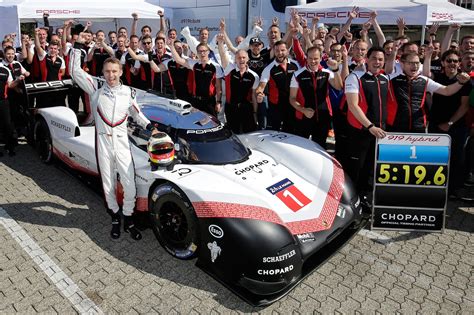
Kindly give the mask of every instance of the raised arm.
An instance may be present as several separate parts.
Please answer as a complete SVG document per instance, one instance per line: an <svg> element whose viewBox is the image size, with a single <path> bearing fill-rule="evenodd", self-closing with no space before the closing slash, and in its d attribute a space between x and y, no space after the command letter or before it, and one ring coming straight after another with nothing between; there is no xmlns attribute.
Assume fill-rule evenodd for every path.
<svg viewBox="0 0 474 315"><path fill-rule="evenodd" d="M47 13L43 13L43 17L44 27L47 28L47 39L49 42L53 33L53 28L54 27L50 26L49 19L49 14Z"/></svg>
<svg viewBox="0 0 474 315"><path fill-rule="evenodd" d="M337 36L337 41L340 42L345 33L345 32L349 31L351 25L354 18L356 18L359 12L359 8L355 6L356 7L353 7L349 15L348 19L341 29Z"/></svg>
<svg viewBox="0 0 474 315"><path fill-rule="evenodd" d="M386 74L390 74L394 71L396 55L397 55L400 44L400 40L399 42L398 40L394 42L394 47L391 53L387 58L385 62L384 70Z"/></svg>
<svg viewBox="0 0 474 315"><path fill-rule="evenodd" d="M386 40L385 36L380 26L376 17L377 17L377 13L378 12L374 11L372 12L371 13L370 19L369 21L371 22L375 32L377 39L379 48L380 47L382 47Z"/></svg>
<svg viewBox="0 0 474 315"><path fill-rule="evenodd" d="M220 32L223 36L223 39L226 45L228 50L233 54L235 54L236 53L238 49L234 46L228 35L226 31L226 28L225 19L221 17L219 26ZM219 49L219 55L220 53L220 47ZM224 66L223 66L224 68L226 67Z"/></svg>
<svg viewBox="0 0 474 315"><path fill-rule="evenodd" d="M450 96L454 94L460 90L470 79L470 76L466 73L464 72L457 75L457 79L458 81L454 83L447 86L443 86L433 92L435 93L446 96Z"/></svg>
<svg viewBox="0 0 474 315"><path fill-rule="evenodd" d="M70 34L71 29L72 25L72 20L67 20L69 21L65 21L63 27L63 31L61 39L61 44L63 55L67 54L68 33Z"/></svg>
<svg viewBox="0 0 474 315"><path fill-rule="evenodd" d="M134 12L133 12L131 16L132 16L133 20L132 23L130 36L135 35L136 35L137 30L138 18L138 14Z"/></svg>
<svg viewBox="0 0 474 315"><path fill-rule="evenodd" d="M450 44L454 33L461 28L461 25L457 23L452 23L454 24L450 24L442 42L440 50L440 54L442 54L446 51L449 50Z"/></svg>
<svg viewBox="0 0 474 315"><path fill-rule="evenodd" d="M40 28L36 28L35 31L35 37L34 41L35 45L35 49L38 56L42 56L46 54L44 50L41 46L39 39L39 33L41 29Z"/></svg>
<svg viewBox="0 0 474 315"><path fill-rule="evenodd" d="M172 56L176 63L177 63L188 68L191 68L187 62L187 60L181 57L176 50L174 46L174 43L171 42L171 40L167 40L167 43L170 48L172 55Z"/></svg>
<svg viewBox="0 0 474 315"><path fill-rule="evenodd" d="M78 47L70 49L69 68L70 74L72 78L81 88L83 90L90 95L91 95L96 91L98 86L96 80L81 68L81 50L77 48L81 45L83 45L84 41L82 37L82 33L81 33L73 46Z"/></svg>
<svg viewBox="0 0 474 315"><path fill-rule="evenodd" d="M221 33L217 35L218 49L221 61L221 66L225 69L226 69L229 63L229 60L226 52L224 46L224 34Z"/></svg>
<svg viewBox="0 0 474 315"><path fill-rule="evenodd" d="M164 32L166 35L167 30L166 19L162 10L158 10L157 13L160 18L160 32Z"/></svg>
<svg viewBox="0 0 474 315"><path fill-rule="evenodd" d="M396 23L397 21L398 32L397 37L401 37L401 36L405 35L406 23L403 17L398 17Z"/></svg>
<svg viewBox="0 0 474 315"><path fill-rule="evenodd" d="M339 66L336 60L330 58L327 60L327 64L329 68L333 73L334 77L328 80L330 84L334 89L338 90L342 89L343 85L341 74L339 71Z"/></svg>
<svg viewBox="0 0 474 315"><path fill-rule="evenodd" d="M433 46L431 45L429 45L425 47L424 55L423 70L422 75L423 75L430 78L432 77L431 70L431 60L433 52Z"/></svg>
<svg viewBox="0 0 474 315"><path fill-rule="evenodd" d="M143 62L149 62L149 61L146 55L138 55L134 52L132 48L128 47L127 49L128 53L132 58L132 59L137 60Z"/></svg>

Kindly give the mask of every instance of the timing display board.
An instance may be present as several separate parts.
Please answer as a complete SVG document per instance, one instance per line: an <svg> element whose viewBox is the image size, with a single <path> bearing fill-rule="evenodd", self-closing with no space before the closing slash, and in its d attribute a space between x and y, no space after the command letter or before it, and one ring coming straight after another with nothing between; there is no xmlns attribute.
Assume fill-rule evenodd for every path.
<svg viewBox="0 0 474 315"><path fill-rule="evenodd" d="M372 220L372 229L379 229L421 231L443 231L445 222L445 213L447 201L447 195L451 138L447 135L437 134L424 134L389 133L385 138L377 140L376 144Z"/></svg>

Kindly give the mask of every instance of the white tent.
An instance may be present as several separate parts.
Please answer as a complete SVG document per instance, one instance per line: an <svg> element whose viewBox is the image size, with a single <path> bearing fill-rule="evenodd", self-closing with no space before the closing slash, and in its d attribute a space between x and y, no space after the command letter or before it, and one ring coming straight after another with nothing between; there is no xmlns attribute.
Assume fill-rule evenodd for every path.
<svg viewBox="0 0 474 315"><path fill-rule="evenodd" d="M310 21L313 17L319 17L321 23L336 24L343 24L347 21L349 14L354 6L358 6L360 9L358 17L352 22L358 25L367 21L372 11L376 10L378 14L377 19L380 24L385 25L395 25L397 17L403 17L408 25L430 25L436 22L447 23L474 24L474 11L468 10L455 5L445 0L320 0L320 2L302 5L287 7L285 12L286 20L289 21L290 10L296 9L300 15L306 18Z"/></svg>
<svg viewBox="0 0 474 315"><path fill-rule="evenodd" d="M0 36L9 33L14 32L18 33L18 28L19 22L43 22L43 13L48 13L50 22L52 26L57 26L62 25L63 21L73 19L84 24L89 20L93 22L92 30L104 29L105 31L114 30L118 27L126 26L129 30L132 22L132 13L137 13L139 18L139 31L141 26L147 24L151 25L154 31L158 30L159 26L157 10L163 10L162 7L151 4L145 0L92 0L72 1L50 0L0 0L0 29ZM18 21L17 23L5 23L4 18L12 15L12 8L15 9Z"/></svg>
<svg viewBox="0 0 474 315"><path fill-rule="evenodd" d="M81 19L102 20L107 21L115 19L130 18L132 13L136 12L140 18L149 19L158 19L157 10L164 10L159 6L151 4L144 0L92 0L72 1L50 0L3 0L0 5L16 5L18 8L18 15L22 22L42 21L43 13L48 13L51 19L59 19L63 20L70 19Z"/></svg>

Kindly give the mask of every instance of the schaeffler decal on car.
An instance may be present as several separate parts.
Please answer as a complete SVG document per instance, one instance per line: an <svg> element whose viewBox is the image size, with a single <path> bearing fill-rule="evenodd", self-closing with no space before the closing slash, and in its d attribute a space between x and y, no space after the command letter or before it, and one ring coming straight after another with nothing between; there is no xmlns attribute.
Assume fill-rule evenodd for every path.
<svg viewBox="0 0 474 315"><path fill-rule="evenodd" d="M211 243L209 242L207 245L210 250L211 254L211 261L214 263L217 258L221 253L222 249L218 246L216 241L215 241Z"/></svg>
<svg viewBox="0 0 474 315"><path fill-rule="evenodd" d="M208 229L210 234L214 237L217 238L222 238L224 234L223 229L218 226L213 224L211 225L210 225Z"/></svg>
<svg viewBox="0 0 474 315"><path fill-rule="evenodd" d="M263 263L269 263L280 262L288 259L292 257L296 254L296 252L295 250L291 250L290 252L277 256L269 257L263 257Z"/></svg>
<svg viewBox="0 0 474 315"><path fill-rule="evenodd" d="M260 269L257 272L258 275L277 275L287 273L293 270L294 268L293 264L283 268L266 270Z"/></svg>
<svg viewBox="0 0 474 315"><path fill-rule="evenodd" d="M290 209L295 212L299 210L310 203L312 201L307 197L296 187L292 181L287 178L271 186L266 188L269 192L276 196Z"/></svg>

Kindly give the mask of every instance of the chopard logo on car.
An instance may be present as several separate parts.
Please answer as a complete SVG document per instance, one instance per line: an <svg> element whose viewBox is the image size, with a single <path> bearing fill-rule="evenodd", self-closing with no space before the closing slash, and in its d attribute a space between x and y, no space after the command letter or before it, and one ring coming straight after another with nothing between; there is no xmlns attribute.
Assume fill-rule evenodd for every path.
<svg viewBox="0 0 474 315"><path fill-rule="evenodd" d="M291 250L291 251L285 254L279 256L267 257L263 257L263 263L269 263L280 262L288 259L292 257L296 254L296 252L295 250Z"/></svg>
<svg viewBox="0 0 474 315"><path fill-rule="evenodd" d="M67 132L71 132L71 128L65 125L60 123L53 120L51 120L51 125L58 128L66 131Z"/></svg>
<svg viewBox="0 0 474 315"><path fill-rule="evenodd" d="M209 232L213 237L218 238L222 238L224 234L222 228L216 225L213 224L208 227Z"/></svg>
<svg viewBox="0 0 474 315"><path fill-rule="evenodd" d="M223 129L223 125L219 125L219 126L213 128L207 129L189 130L187 130L187 134L202 134L214 132L218 131L222 129Z"/></svg>
<svg viewBox="0 0 474 315"><path fill-rule="evenodd" d="M267 160L263 160L258 162L245 167L245 168L238 170L235 171L235 175L241 175L252 170L258 173L261 173L262 171L259 167L269 163L269 161Z"/></svg>
<svg viewBox="0 0 474 315"><path fill-rule="evenodd" d="M265 270L259 269L257 272L258 275L277 275L287 273L293 270L294 269L294 265L290 265L284 268L275 269Z"/></svg>

